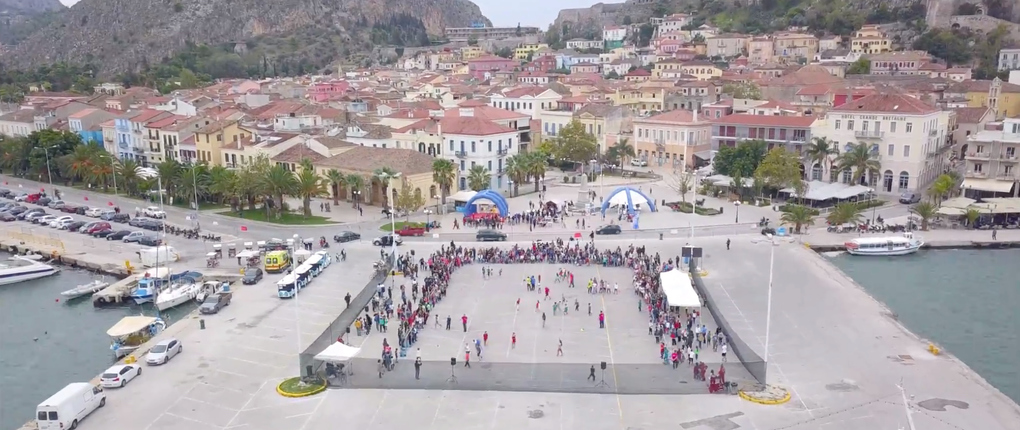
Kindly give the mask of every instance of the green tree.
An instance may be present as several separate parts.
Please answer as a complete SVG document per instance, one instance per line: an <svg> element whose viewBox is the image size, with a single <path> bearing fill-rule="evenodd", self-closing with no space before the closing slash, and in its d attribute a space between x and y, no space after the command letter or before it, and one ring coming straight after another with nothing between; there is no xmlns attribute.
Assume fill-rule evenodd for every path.
<svg viewBox="0 0 1020 430"><path fill-rule="evenodd" d="M470 36L467 41L468 45L471 46L476 46L478 45L478 41L477 37L473 36Z"/></svg>
<svg viewBox="0 0 1020 430"><path fill-rule="evenodd" d="M506 172L507 176L512 182L512 191L513 197L519 196L519 185L528 180L528 168L527 164L529 161L527 154L519 154L507 158Z"/></svg>
<svg viewBox="0 0 1020 430"><path fill-rule="evenodd" d="M305 217L310 217L312 213L311 210L311 199L322 195L327 192L325 183L320 175L316 172L312 163L309 159L303 159L300 164L300 169L296 175L295 194L301 198L302 202L303 213Z"/></svg>
<svg viewBox="0 0 1020 430"><path fill-rule="evenodd" d="M298 188L298 183L295 174L282 165L278 164L271 167L268 171L265 176L261 178L261 191L272 200L273 206L267 204L265 208L268 214L275 214L275 218L280 218L286 206L284 200L286 196L294 195Z"/></svg>
<svg viewBox="0 0 1020 430"><path fill-rule="evenodd" d="M534 191L539 193L541 181L545 176L548 163L548 158L540 153L527 153L525 156L525 161L524 165L527 168L526 173L534 182Z"/></svg>
<svg viewBox="0 0 1020 430"><path fill-rule="evenodd" d="M805 185L801 172L801 161L797 154L788 151L782 147L777 147L768 152L754 172L754 178L764 186L779 189L790 187L796 189L799 196L803 196Z"/></svg>
<svg viewBox="0 0 1020 430"><path fill-rule="evenodd" d="M339 191L341 187L346 185L346 177L338 169L329 169L324 176L329 185L333 200L333 205L335 206L339 205Z"/></svg>
<svg viewBox="0 0 1020 430"><path fill-rule="evenodd" d="M724 85L722 90L724 94L727 94L736 99L741 99L762 100L763 98L759 87L754 82L734 82L725 84Z"/></svg>
<svg viewBox="0 0 1020 430"><path fill-rule="evenodd" d="M814 223L814 216L811 208L801 205L789 205L781 215L780 220L782 225L793 226L794 230L794 233L800 234L803 228L811 227Z"/></svg>
<svg viewBox="0 0 1020 430"><path fill-rule="evenodd" d="M929 193L935 200L936 205L940 206L943 200L949 196L951 192L955 189L957 185L954 178L950 175L946 174L942 174L934 181L929 189Z"/></svg>
<svg viewBox="0 0 1020 430"><path fill-rule="evenodd" d="M401 177L401 174L388 167L377 168L373 173L373 179L378 182L382 191L383 198L381 201L382 207L389 207L393 204L390 200L389 186L391 181Z"/></svg>
<svg viewBox="0 0 1020 430"><path fill-rule="evenodd" d="M937 207L933 204L924 200L923 202L918 203L911 208L911 212L921 220L921 231L927 231L930 220L937 216Z"/></svg>
<svg viewBox="0 0 1020 430"><path fill-rule="evenodd" d="M964 214L968 227L974 228L976 222L981 216L981 212L976 209L972 208L968 208Z"/></svg>
<svg viewBox="0 0 1020 430"><path fill-rule="evenodd" d="M871 67L871 60L866 58L860 58L849 66L845 73L848 74L860 74L865 75L870 73Z"/></svg>
<svg viewBox="0 0 1020 430"><path fill-rule="evenodd" d="M398 211L404 211L408 220L409 220L410 214L415 213L425 205L425 199L420 189L415 189L406 178L402 178L400 190L398 192L395 206Z"/></svg>
<svg viewBox="0 0 1020 430"><path fill-rule="evenodd" d="M553 140L554 146L554 155L559 159L576 163L585 164L596 157L598 150L597 141L594 135L586 131L584 125L575 119L568 123Z"/></svg>
<svg viewBox="0 0 1020 430"><path fill-rule="evenodd" d="M127 160L123 160L118 166L116 174L119 179L118 183L122 184L129 196L138 194L139 190L139 185L142 181L139 175L140 165L134 160L129 159Z"/></svg>
<svg viewBox="0 0 1020 430"><path fill-rule="evenodd" d="M881 166L879 161L869 145L865 143L858 143L853 145L849 151L841 155L837 160L837 164L841 172L849 171L853 173L855 179L854 183L865 184L868 177L876 177Z"/></svg>
<svg viewBox="0 0 1020 430"><path fill-rule="evenodd" d="M352 199L354 199L357 204L360 204L361 198L360 196L363 195L365 189L366 183L365 177L355 174L349 174L346 178L346 183Z"/></svg>
<svg viewBox="0 0 1020 430"><path fill-rule="evenodd" d="M668 177L667 180L667 184L671 189L679 194L682 202L686 202L686 194L692 190L694 186L693 179L693 175L688 171L681 171L674 169Z"/></svg>
<svg viewBox="0 0 1020 430"><path fill-rule="evenodd" d="M447 196L449 195L457 176L457 167L452 161L444 159L437 159L433 161L432 169L433 181L440 189L441 203L445 206Z"/></svg>
<svg viewBox="0 0 1020 430"><path fill-rule="evenodd" d="M763 140L745 140L738 143L737 147L725 146L721 146L713 161L714 170L719 174L735 177L739 174L739 176L745 178L752 177L755 171L765 157L767 145Z"/></svg>
<svg viewBox="0 0 1020 430"><path fill-rule="evenodd" d="M850 224L857 225L863 223L863 216L860 207L857 203L838 203L827 216L826 220L832 225L839 225Z"/></svg>
<svg viewBox="0 0 1020 430"><path fill-rule="evenodd" d="M814 137L810 143L804 149L805 158L811 169L816 164L820 165L823 181L829 181L831 177L831 172L835 158L838 155L839 151L835 144L830 140L824 137Z"/></svg>
<svg viewBox="0 0 1020 430"><path fill-rule="evenodd" d="M946 29L934 28L929 30L916 39L913 44L914 49L926 51L936 57L943 59L950 65L967 63L971 58L972 50L969 39L964 32L957 33L952 30Z"/></svg>
<svg viewBox="0 0 1020 430"><path fill-rule="evenodd" d="M634 148L629 142L629 139L623 138L618 141L605 152L605 158L612 164L616 164L622 167L626 164L627 160L636 156Z"/></svg>
<svg viewBox="0 0 1020 430"><path fill-rule="evenodd" d="M489 189L491 181L491 175L487 169L480 165L475 165L469 170L467 180L469 188L474 191L481 191Z"/></svg>

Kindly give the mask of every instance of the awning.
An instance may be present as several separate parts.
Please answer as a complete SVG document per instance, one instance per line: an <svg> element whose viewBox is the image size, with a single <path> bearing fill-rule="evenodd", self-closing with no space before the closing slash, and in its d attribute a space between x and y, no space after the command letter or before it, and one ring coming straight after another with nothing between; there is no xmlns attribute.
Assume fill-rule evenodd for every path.
<svg viewBox="0 0 1020 430"><path fill-rule="evenodd" d="M360 348L355 348L339 342L335 342L324 350L315 356L315 359L330 362L343 362L355 357L360 353Z"/></svg>
<svg viewBox="0 0 1020 430"><path fill-rule="evenodd" d="M119 337L128 336L132 334L148 328L153 323L157 320L155 317L141 316L129 316L123 318L115 325L108 330L107 334L112 337Z"/></svg>
<svg viewBox="0 0 1020 430"><path fill-rule="evenodd" d="M476 195L477 192L469 190L464 190L456 193L449 197L454 201L466 202Z"/></svg>
<svg viewBox="0 0 1020 430"><path fill-rule="evenodd" d="M937 211L938 215L953 216L960 216L965 215L967 210L959 208L951 207L940 207Z"/></svg>
<svg viewBox="0 0 1020 430"><path fill-rule="evenodd" d="M818 201L823 201L833 199L837 199L841 200L870 193L873 189L860 185L854 185L838 183L828 183L815 180L807 183L804 199ZM791 197L799 197L793 187L781 189L780 192L788 193Z"/></svg>
<svg viewBox="0 0 1020 430"><path fill-rule="evenodd" d="M945 200L940 204L944 208L948 208L965 209L976 201L973 199L963 197L956 197Z"/></svg>
<svg viewBox="0 0 1020 430"><path fill-rule="evenodd" d="M673 270L660 273L660 284L665 295L669 306L674 307L702 307L700 298L694 288L688 274L679 270Z"/></svg>
<svg viewBox="0 0 1020 430"><path fill-rule="evenodd" d="M703 160L710 161L714 158L715 151L709 150L705 150L707 151L699 151L694 153L694 156Z"/></svg>
<svg viewBox="0 0 1020 430"><path fill-rule="evenodd" d="M961 186L965 189L970 189L982 191L1001 193L1007 193L1011 191L1015 181L1003 181L992 179L970 178L966 178Z"/></svg>

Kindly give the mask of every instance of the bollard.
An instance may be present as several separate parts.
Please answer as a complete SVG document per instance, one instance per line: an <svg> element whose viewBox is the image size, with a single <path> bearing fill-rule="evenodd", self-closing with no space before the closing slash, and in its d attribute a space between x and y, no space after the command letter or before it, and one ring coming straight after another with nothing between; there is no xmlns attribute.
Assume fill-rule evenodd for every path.
<svg viewBox="0 0 1020 430"><path fill-rule="evenodd" d="M205 324L205 320L204 319L200 319L199 321L201 330L205 330L206 326Z"/></svg>

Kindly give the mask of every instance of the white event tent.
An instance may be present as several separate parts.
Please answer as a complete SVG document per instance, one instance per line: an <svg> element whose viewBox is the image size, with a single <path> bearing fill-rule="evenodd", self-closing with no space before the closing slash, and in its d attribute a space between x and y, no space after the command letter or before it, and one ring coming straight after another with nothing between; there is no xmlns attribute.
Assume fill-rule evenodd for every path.
<svg viewBox="0 0 1020 430"><path fill-rule="evenodd" d="M335 342L324 350L315 356L315 359L327 362L345 362L357 356L360 352L360 348L353 347L339 342Z"/></svg>
<svg viewBox="0 0 1020 430"><path fill-rule="evenodd" d="M670 307L700 308L702 304L689 276L686 272L674 269L670 271L660 273L660 285Z"/></svg>

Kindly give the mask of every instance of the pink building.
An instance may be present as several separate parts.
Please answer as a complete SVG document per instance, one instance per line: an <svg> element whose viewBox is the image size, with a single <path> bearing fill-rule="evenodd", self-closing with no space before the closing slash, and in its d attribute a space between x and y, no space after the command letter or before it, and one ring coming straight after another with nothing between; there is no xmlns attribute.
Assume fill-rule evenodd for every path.
<svg viewBox="0 0 1020 430"><path fill-rule="evenodd" d="M484 56L468 61L469 74L474 78L483 80L495 75L498 72L511 72L521 63L517 60L509 59L493 56Z"/></svg>
<svg viewBox="0 0 1020 430"><path fill-rule="evenodd" d="M307 93L309 99L315 102L325 102L343 95L350 89L350 85L347 81L341 80L333 80L326 82L317 82L312 84L308 89Z"/></svg>

